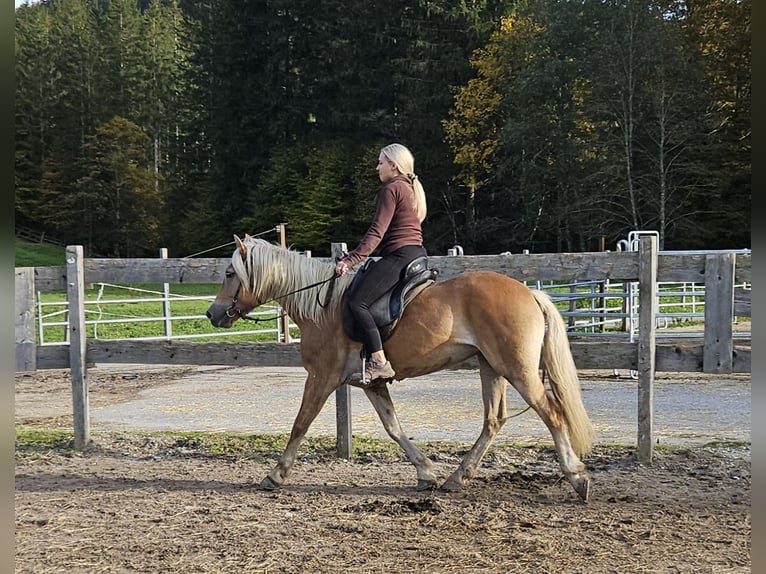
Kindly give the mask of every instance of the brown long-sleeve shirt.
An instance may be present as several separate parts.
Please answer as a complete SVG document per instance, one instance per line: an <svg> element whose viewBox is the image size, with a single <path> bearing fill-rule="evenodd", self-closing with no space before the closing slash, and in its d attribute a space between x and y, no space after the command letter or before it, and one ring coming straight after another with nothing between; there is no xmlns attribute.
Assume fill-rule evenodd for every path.
<svg viewBox="0 0 766 574"><path fill-rule="evenodd" d="M400 175L389 180L377 195L376 213L370 226L357 247L342 258L350 267L354 267L376 251L382 256L408 245L422 245L422 231L421 224L414 209L414 202L412 185L406 176Z"/></svg>

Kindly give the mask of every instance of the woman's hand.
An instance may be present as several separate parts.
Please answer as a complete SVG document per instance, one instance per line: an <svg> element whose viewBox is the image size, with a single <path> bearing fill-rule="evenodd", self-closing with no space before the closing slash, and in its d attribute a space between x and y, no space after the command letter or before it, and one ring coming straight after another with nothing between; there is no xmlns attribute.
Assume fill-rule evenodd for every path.
<svg viewBox="0 0 766 574"><path fill-rule="evenodd" d="M336 275L340 276L344 275L349 268L348 264L344 261L339 261L336 265L335 271Z"/></svg>

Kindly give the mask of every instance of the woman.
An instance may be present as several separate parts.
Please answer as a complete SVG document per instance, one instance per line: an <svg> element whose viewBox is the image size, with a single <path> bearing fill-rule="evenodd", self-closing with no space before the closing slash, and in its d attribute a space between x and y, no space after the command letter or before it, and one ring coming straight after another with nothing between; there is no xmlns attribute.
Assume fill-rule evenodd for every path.
<svg viewBox="0 0 766 574"><path fill-rule="evenodd" d="M391 379L395 374L384 352L380 333L370 312L370 306L400 280L402 272L409 263L418 257L426 255L426 251L422 244L422 231L421 224L426 215L426 202L424 190L414 171L414 157L407 147L395 142L381 149L377 167L380 180L385 184L377 193L376 210L372 223L356 248L338 260L335 273L342 275L377 251L381 257L364 275L363 282L357 287L347 304L362 334L364 347L369 357L365 367L364 380L369 383Z"/></svg>

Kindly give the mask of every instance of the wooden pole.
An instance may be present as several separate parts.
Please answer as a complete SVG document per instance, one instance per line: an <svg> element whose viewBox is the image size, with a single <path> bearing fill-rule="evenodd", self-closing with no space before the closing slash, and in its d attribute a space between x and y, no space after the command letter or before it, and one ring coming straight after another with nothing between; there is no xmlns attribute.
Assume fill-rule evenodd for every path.
<svg viewBox="0 0 766 574"><path fill-rule="evenodd" d="M170 293L169 283L165 282L163 285L163 311L165 335L169 340L172 336L172 323L171 316ZM166 261L168 257L168 252L167 248L160 248L160 257Z"/></svg>
<svg viewBox="0 0 766 574"><path fill-rule="evenodd" d="M732 324L734 317L734 296L735 254L731 253L707 254L705 261L705 306L703 372L708 373L731 373L733 364L733 329Z"/></svg>
<svg viewBox="0 0 766 574"><path fill-rule="evenodd" d="M603 333L606 329L606 320L608 319L607 306L607 300L604 296L608 291L609 279L607 278L598 283L599 287L599 291L602 296L600 299L600 308L602 312L599 331ZM605 236L599 236L599 252L605 252Z"/></svg>
<svg viewBox="0 0 766 574"><path fill-rule="evenodd" d="M34 267L29 267L15 268L15 371L32 371L36 369L35 309L34 311L35 292Z"/></svg>
<svg viewBox="0 0 766 574"><path fill-rule="evenodd" d="M283 342L288 343L290 342L289 324L289 318L284 311L281 315L281 327L282 331L281 336ZM276 226L276 230L279 235L279 243L281 247L286 248L286 235L285 231L286 223L281 223Z"/></svg>
<svg viewBox="0 0 766 574"><path fill-rule="evenodd" d="M640 238L638 247L639 265L639 318L637 352L638 390L638 417L637 460L644 463L651 463L653 451L653 389L655 374L656 344L656 317L658 306L657 291L658 244L656 235L648 235Z"/></svg>
<svg viewBox="0 0 766 574"><path fill-rule="evenodd" d="M70 373L72 385L73 408L74 448L81 451L90 441L88 391L86 357L86 336L84 302L84 277L83 246L76 245L66 247L66 266L68 309L68 320Z"/></svg>
<svg viewBox="0 0 766 574"><path fill-rule="evenodd" d="M281 223L276 225L275 229L278 234L279 238L279 245L286 249L286 235L285 231L286 223Z"/></svg>
<svg viewBox="0 0 766 574"><path fill-rule="evenodd" d="M352 452L352 433L351 412L350 389L349 385L345 384L341 384L335 392L336 404L336 431L337 437L336 448L337 456L346 459L350 459ZM334 260L341 256L347 249L346 243L332 243L331 248L331 255Z"/></svg>

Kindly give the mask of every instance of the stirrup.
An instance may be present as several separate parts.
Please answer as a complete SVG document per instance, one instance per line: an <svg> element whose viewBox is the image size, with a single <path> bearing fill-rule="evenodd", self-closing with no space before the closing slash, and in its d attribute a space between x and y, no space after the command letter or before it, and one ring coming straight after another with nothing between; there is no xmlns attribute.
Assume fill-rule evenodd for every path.
<svg viewBox="0 0 766 574"><path fill-rule="evenodd" d="M352 375L346 382L348 385L359 388L364 389L368 389L378 387L386 384L392 382L392 379L378 378L372 381L368 381L364 382L361 378ZM355 373L355 375L359 375L359 373Z"/></svg>

